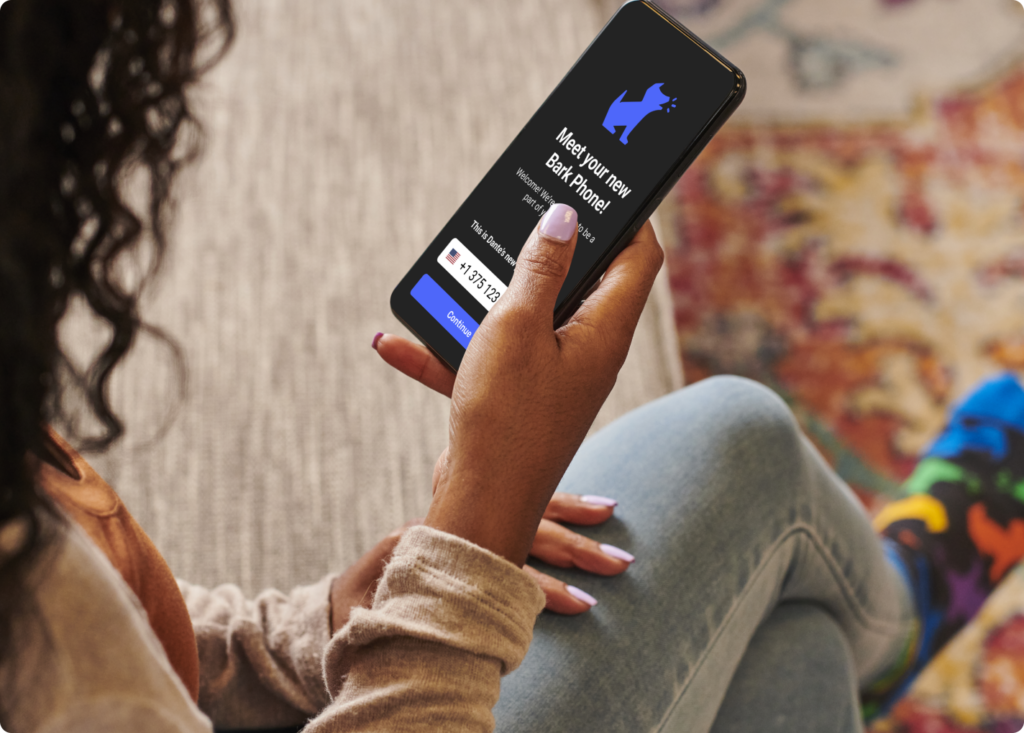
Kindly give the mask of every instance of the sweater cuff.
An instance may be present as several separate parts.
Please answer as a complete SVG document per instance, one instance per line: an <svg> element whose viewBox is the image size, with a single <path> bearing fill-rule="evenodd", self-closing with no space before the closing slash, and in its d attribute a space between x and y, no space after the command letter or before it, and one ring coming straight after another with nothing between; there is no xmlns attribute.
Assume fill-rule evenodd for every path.
<svg viewBox="0 0 1024 733"><path fill-rule="evenodd" d="M321 668L325 647L331 638L331 614L330 595L332 583L337 574L328 574L314 584L293 588L288 597L290 614L286 626L290 637L289 652L295 663L295 668L303 687L319 708L324 705Z"/></svg>
<svg viewBox="0 0 1024 733"><path fill-rule="evenodd" d="M435 642L451 649L493 658L500 662L503 676L517 668L528 650L536 618L545 605L545 597L538 584L522 570L496 554L454 535L421 525L406 529L385 570L370 609L354 608L347 625L335 634L324 654L324 677L332 697L338 695L358 648L386 638L405 637Z"/></svg>

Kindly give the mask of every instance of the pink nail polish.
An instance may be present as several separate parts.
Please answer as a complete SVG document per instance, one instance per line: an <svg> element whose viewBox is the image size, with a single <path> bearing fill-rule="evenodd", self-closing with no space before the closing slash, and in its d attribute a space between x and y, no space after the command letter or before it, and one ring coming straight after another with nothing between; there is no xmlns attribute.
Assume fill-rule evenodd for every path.
<svg viewBox="0 0 1024 733"><path fill-rule="evenodd" d="M546 212L541 221L539 231L543 236L563 242L569 242L577 228L577 213L572 207L557 202Z"/></svg>
<svg viewBox="0 0 1024 733"><path fill-rule="evenodd" d="M372 347L375 351L377 348L377 346L380 339L384 334L382 332L378 332L374 337L372 343Z"/></svg>
<svg viewBox="0 0 1024 733"><path fill-rule="evenodd" d="M594 505L610 507L614 507L618 504L617 500L605 497L592 495L584 495L579 498L581 502Z"/></svg>
<svg viewBox="0 0 1024 733"><path fill-rule="evenodd" d="M597 605L598 601L589 594L582 590L574 586L568 585L566 587L568 592L574 597L592 607Z"/></svg>
<svg viewBox="0 0 1024 733"><path fill-rule="evenodd" d="M631 554L619 548L609 544L600 544L599 547L603 553L612 557L631 563L635 561L635 557Z"/></svg>

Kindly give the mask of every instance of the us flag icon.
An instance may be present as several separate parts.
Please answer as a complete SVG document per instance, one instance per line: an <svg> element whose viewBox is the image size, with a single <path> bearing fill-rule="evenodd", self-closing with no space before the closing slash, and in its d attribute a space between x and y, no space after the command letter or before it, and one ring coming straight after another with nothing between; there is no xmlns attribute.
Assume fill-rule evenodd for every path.
<svg viewBox="0 0 1024 733"><path fill-rule="evenodd" d="M460 256L460 253L454 248L447 254L446 258L450 263L455 264L457 260Z"/></svg>

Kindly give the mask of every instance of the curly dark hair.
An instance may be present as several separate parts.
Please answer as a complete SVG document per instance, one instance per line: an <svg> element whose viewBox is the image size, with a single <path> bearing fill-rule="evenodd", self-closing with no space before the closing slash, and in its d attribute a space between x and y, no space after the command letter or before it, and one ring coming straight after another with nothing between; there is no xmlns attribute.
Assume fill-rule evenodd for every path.
<svg viewBox="0 0 1024 733"><path fill-rule="evenodd" d="M10 0L0 6L0 659L11 651L13 620L24 607L26 574L47 543L45 514L58 515L38 487L27 455L47 456L46 425L59 421L70 425L67 395L72 390L99 429L78 438L83 448L104 449L123 434L123 425L109 404L108 387L111 373L143 327L136 308L141 290L159 267L166 246L165 231L172 185L181 166L196 154L200 134L186 98L186 89L227 50L235 34L230 0ZM72 300L81 300L105 325L110 340L91 364L79 369L63 354L58 338L57 327ZM127 178L146 182L144 209L135 212L126 202L123 190ZM144 245L147 266L142 277L126 278L123 259Z"/></svg>

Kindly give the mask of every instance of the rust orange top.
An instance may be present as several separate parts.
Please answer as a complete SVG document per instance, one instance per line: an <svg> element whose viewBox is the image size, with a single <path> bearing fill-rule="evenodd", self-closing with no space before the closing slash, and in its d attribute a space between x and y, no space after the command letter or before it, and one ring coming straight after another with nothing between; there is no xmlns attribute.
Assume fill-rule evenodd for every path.
<svg viewBox="0 0 1024 733"><path fill-rule="evenodd" d="M140 601L148 616L150 625L161 643L173 667L194 701L198 700L199 680L199 663L197 645L191 621L182 595L168 565L151 540L133 518L112 488L58 435L50 429L49 436L54 460L62 466L62 470L38 458L38 476L41 487L86 533L105 555Z"/></svg>

